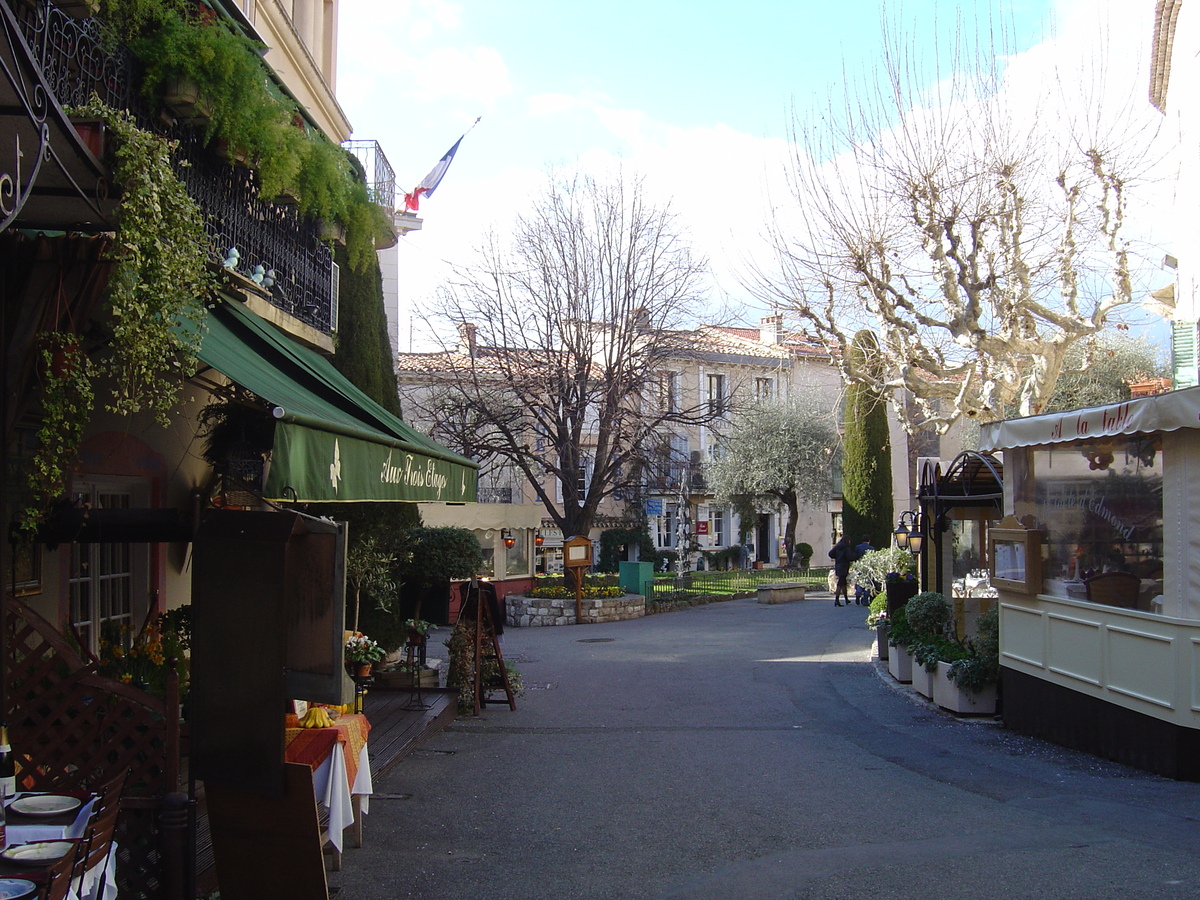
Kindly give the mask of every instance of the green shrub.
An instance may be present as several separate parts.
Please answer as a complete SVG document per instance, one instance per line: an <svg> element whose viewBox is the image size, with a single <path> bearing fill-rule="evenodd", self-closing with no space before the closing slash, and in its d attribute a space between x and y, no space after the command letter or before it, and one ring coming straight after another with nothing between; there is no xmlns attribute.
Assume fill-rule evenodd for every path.
<svg viewBox="0 0 1200 900"><path fill-rule="evenodd" d="M927 591L919 593L907 601L905 608L907 620L915 632L925 638L932 639L939 639L947 636L947 629L951 622L951 608L944 595L938 592Z"/></svg>

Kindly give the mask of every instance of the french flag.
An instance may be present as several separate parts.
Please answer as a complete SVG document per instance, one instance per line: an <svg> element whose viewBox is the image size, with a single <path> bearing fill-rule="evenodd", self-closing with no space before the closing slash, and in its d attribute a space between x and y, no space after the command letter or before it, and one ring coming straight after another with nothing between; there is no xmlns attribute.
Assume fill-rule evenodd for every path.
<svg viewBox="0 0 1200 900"><path fill-rule="evenodd" d="M405 194L404 198L406 211L417 211L419 207L419 202L422 197L428 197L432 195L441 181L449 167L463 139L471 129L467 130L443 156L413 191ZM481 120L477 118L472 128Z"/></svg>

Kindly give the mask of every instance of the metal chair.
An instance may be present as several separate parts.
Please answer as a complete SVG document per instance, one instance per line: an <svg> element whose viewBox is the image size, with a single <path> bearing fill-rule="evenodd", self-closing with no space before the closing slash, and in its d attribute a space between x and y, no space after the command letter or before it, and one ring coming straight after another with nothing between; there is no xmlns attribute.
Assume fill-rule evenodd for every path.
<svg viewBox="0 0 1200 900"><path fill-rule="evenodd" d="M1087 601L1122 608L1136 610L1142 581L1134 574L1121 572L1109 572L1096 575L1084 581Z"/></svg>

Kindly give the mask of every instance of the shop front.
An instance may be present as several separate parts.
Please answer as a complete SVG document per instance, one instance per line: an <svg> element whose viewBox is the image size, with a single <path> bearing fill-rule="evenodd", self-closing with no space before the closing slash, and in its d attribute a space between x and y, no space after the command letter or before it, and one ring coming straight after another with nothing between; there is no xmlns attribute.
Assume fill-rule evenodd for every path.
<svg viewBox="0 0 1200 900"><path fill-rule="evenodd" d="M1003 714L1008 727L1176 778L1200 781L1200 520L1200 507L1189 500L1200 497L1200 387L1113 405L989 424L981 432L982 449L1004 453L1004 519L989 535L990 577L1000 599Z"/></svg>

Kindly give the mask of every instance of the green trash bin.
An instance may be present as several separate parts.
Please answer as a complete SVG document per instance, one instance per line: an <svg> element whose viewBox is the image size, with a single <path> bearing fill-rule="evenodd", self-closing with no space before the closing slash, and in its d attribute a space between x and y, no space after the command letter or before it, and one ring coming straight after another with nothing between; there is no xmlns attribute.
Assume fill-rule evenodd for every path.
<svg viewBox="0 0 1200 900"><path fill-rule="evenodd" d="M627 593L640 594L645 595L654 576L654 564L650 561L620 561L619 566L619 586Z"/></svg>

